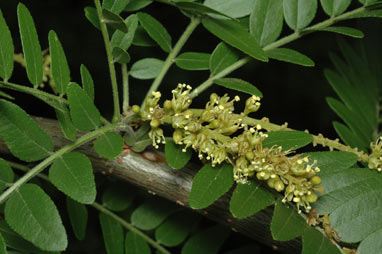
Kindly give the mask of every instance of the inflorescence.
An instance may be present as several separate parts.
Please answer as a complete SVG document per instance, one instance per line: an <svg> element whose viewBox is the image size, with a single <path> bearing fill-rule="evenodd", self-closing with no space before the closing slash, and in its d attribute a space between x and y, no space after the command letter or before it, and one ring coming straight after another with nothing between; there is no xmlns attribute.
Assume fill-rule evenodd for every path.
<svg viewBox="0 0 382 254"><path fill-rule="evenodd" d="M369 156L368 167L371 169L375 169L380 172L382 171L382 137L379 137L377 141L375 143L371 143L370 146L371 150L371 154Z"/></svg>

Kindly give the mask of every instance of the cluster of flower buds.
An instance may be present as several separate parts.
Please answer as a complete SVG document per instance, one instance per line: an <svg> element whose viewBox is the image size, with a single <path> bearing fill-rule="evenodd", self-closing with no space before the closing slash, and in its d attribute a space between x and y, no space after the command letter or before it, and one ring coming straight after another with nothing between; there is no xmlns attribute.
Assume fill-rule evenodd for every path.
<svg viewBox="0 0 382 254"><path fill-rule="evenodd" d="M382 170L382 137L379 137L377 141L375 143L371 143L370 148L371 146L371 153L369 156L368 167L371 169L377 169L380 173Z"/></svg>

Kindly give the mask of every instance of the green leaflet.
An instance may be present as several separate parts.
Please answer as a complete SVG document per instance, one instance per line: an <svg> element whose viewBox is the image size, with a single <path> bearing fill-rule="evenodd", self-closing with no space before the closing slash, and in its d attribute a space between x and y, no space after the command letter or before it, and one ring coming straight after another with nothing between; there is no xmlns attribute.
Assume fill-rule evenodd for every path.
<svg viewBox="0 0 382 254"><path fill-rule="evenodd" d="M154 58L146 58L139 60L132 65L130 72L131 76L137 79L152 79L159 75L160 72L164 64L162 60Z"/></svg>
<svg viewBox="0 0 382 254"><path fill-rule="evenodd" d="M284 0L283 3L284 14L285 20L289 27L293 30L300 30L308 26L315 16L317 8L317 0Z"/></svg>
<svg viewBox="0 0 382 254"><path fill-rule="evenodd" d="M141 229L146 230L150 230L154 229L160 225L166 218L179 209L176 205L165 200L162 200L155 198L149 200L145 203L140 206L136 209L134 211L131 216L131 220L132 224Z"/></svg>
<svg viewBox="0 0 382 254"><path fill-rule="evenodd" d="M105 24L112 26L114 28L126 33L128 32L128 28L126 24L122 18L118 15L106 9L102 9L102 14Z"/></svg>
<svg viewBox="0 0 382 254"><path fill-rule="evenodd" d="M153 2L153 0L130 0L129 4L125 7L124 11L131 12L139 10L147 6Z"/></svg>
<svg viewBox="0 0 382 254"><path fill-rule="evenodd" d="M212 76L218 73L234 63L239 59L239 54L236 50L222 42L216 46L216 47L212 53L209 62L210 75Z"/></svg>
<svg viewBox="0 0 382 254"><path fill-rule="evenodd" d="M274 131L270 132L267 132L268 137L263 141L263 147L267 147L269 148L275 145L280 146L282 146L282 150L286 151L291 149L295 150L299 148L303 147L309 144L313 141L313 137L309 134L305 132L301 131Z"/></svg>
<svg viewBox="0 0 382 254"><path fill-rule="evenodd" d="M151 252L150 248L148 244L142 237L131 231L127 232L125 240L125 254L150 254Z"/></svg>
<svg viewBox="0 0 382 254"><path fill-rule="evenodd" d="M100 114L98 110L84 90L80 88L78 84L71 82L67 90L68 101L70 110L70 114L72 118L73 123L78 129L86 131L94 130L99 126L101 122L100 118Z"/></svg>
<svg viewBox="0 0 382 254"><path fill-rule="evenodd" d="M20 187L9 199L6 203L5 208L5 219L12 229L13 229L24 238L43 250L52 251L62 251L66 249L68 243L66 233L56 206L47 194L38 186L34 184L25 184Z"/></svg>
<svg viewBox="0 0 382 254"><path fill-rule="evenodd" d="M78 240L83 240L85 237L88 218L88 215L86 206L73 200L67 196L66 197L66 204L67 210L72 228L75 235Z"/></svg>
<svg viewBox="0 0 382 254"><path fill-rule="evenodd" d="M173 141L167 141L165 145L165 155L166 161L169 166L174 169L180 169L184 167L192 157L192 153L191 149L189 149L184 152L182 151L183 147L180 145L175 144Z"/></svg>
<svg viewBox="0 0 382 254"><path fill-rule="evenodd" d="M221 20L207 19L203 19L202 23L205 28L213 34L222 40L226 43L236 48L254 58L263 61L267 62L268 60L267 56L258 44L255 38L246 31L238 22L230 20Z"/></svg>
<svg viewBox="0 0 382 254"><path fill-rule="evenodd" d="M197 52L185 52L176 57L175 62L178 67L187 70L208 70L209 66L210 54Z"/></svg>
<svg viewBox="0 0 382 254"><path fill-rule="evenodd" d="M277 48L270 50L266 51L267 56L270 58L275 59L281 61L292 63L304 66L311 67L315 65L315 63L308 57L297 51L291 49L285 48Z"/></svg>
<svg viewBox="0 0 382 254"><path fill-rule="evenodd" d="M14 46L10 31L6 23L2 14L1 9L0 11L0 32L1 30L0 37L0 77L4 79L4 80L8 80L12 75L14 63L13 65Z"/></svg>
<svg viewBox="0 0 382 254"><path fill-rule="evenodd" d="M240 79L234 78L221 78L219 79L215 79L214 82L215 84L234 90L246 93L251 95L255 95L260 97L262 99L263 95L261 91L260 91L254 86L250 83L246 81Z"/></svg>
<svg viewBox="0 0 382 254"><path fill-rule="evenodd" d="M119 13L123 11L123 10L127 5L130 1L131 0L104 0L102 4L102 8L108 9L110 11L118 15Z"/></svg>
<svg viewBox="0 0 382 254"><path fill-rule="evenodd" d="M166 52L170 52L170 51L172 47L171 42L171 37L168 33L165 27L154 18L150 15L146 13L138 12L137 16L142 26L153 40Z"/></svg>
<svg viewBox="0 0 382 254"><path fill-rule="evenodd" d="M13 183L14 178L14 174L12 169L4 159L0 158L0 191L2 191L11 184Z"/></svg>
<svg viewBox="0 0 382 254"><path fill-rule="evenodd" d="M113 34L111 41L111 46L114 47L119 47L124 50L126 50L129 48L133 41L137 27L138 27L138 20L137 15L133 14L125 18L125 22L128 28L128 32L126 33L121 32L123 31L116 30Z"/></svg>
<svg viewBox="0 0 382 254"><path fill-rule="evenodd" d="M184 11L188 12L192 14L201 15L210 14L214 14L229 18L233 18L223 13L209 7L203 4L196 2L187 2L183 1L185 2L176 2L175 5L176 6L180 9Z"/></svg>
<svg viewBox="0 0 382 254"><path fill-rule="evenodd" d="M212 167L211 163L208 163L201 168L197 173L193 179L192 186L189 198L189 205L194 209L202 209L207 207L217 200L231 188L234 182L233 177L233 170L231 164L223 164Z"/></svg>
<svg viewBox="0 0 382 254"><path fill-rule="evenodd" d="M371 4L380 1L378 0L359 0L359 2L365 5Z"/></svg>
<svg viewBox="0 0 382 254"><path fill-rule="evenodd" d="M96 190L94 177L93 173L93 169L90 160L86 156L80 153L76 152L70 152L65 154L60 158L56 159L50 168L49 174L49 178L54 185L61 191L73 199L81 203L90 204L94 202L96 195Z"/></svg>
<svg viewBox="0 0 382 254"><path fill-rule="evenodd" d="M355 147L366 152L368 148L369 147L366 147L363 141L351 131L348 127L341 123L334 121L333 124L333 126L335 130L343 142L353 148Z"/></svg>
<svg viewBox="0 0 382 254"><path fill-rule="evenodd" d="M42 81L43 72L42 61L43 63L41 48L38 39L38 37L33 19L30 13L24 4L19 3L17 8L17 12L19 25L20 34L26 67L27 75L29 80L35 88L39 86Z"/></svg>
<svg viewBox="0 0 382 254"><path fill-rule="evenodd" d="M93 7L86 7L84 8L85 16L92 25L99 30L101 30L100 24L97 12L95 8Z"/></svg>
<svg viewBox="0 0 382 254"><path fill-rule="evenodd" d="M279 0L255 0L254 2L255 4L250 16L249 26L250 32L255 38L260 46L264 46L269 44L276 40L279 36L282 30L283 22L283 2Z"/></svg>
<svg viewBox="0 0 382 254"><path fill-rule="evenodd" d="M6 245L5 241L2 235L0 233L0 254L7 254Z"/></svg>
<svg viewBox="0 0 382 254"><path fill-rule="evenodd" d="M93 103L94 101L94 82L92 77L85 65L81 64L80 69L82 85L83 89L89 97Z"/></svg>
<svg viewBox="0 0 382 254"><path fill-rule="evenodd" d="M135 33L132 44L138 46L149 47L157 45L155 44L157 43L153 40L151 38L147 33L142 27L143 26L139 25L138 26Z"/></svg>
<svg viewBox="0 0 382 254"><path fill-rule="evenodd" d="M230 229L220 225L216 225L203 231L196 234L187 240L185 244L183 245L181 253L184 254L196 254L194 253L203 254L213 254L218 253L221 246L228 237L230 233Z"/></svg>
<svg viewBox="0 0 382 254"><path fill-rule="evenodd" d="M197 214L191 212L185 211L181 211L171 216L158 227L155 231L155 239L160 243L166 246L171 247L177 246L181 244L187 237L198 222L199 222L200 218Z"/></svg>
<svg viewBox="0 0 382 254"><path fill-rule="evenodd" d="M235 189L231 198L230 203L230 211L234 217L241 219L248 217L269 206L273 204L275 201L274 197L271 192L262 187L258 182L254 181L250 181L249 183L245 184L238 184Z"/></svg>
<svg viewBox="0 0 382 254"><path fill-rule="evenodd" d="M106 132L97 138L94 144L94 148L97 153L102 156L109 159L117 157L122 151L124 142L122 138L119 134L112 132Z"/></svg>
<svg viewBox="0 0 382 254"><path fill-rule="evenodd" d="M50 63L52 78L53 76L54 83L57 90L62 95L66 93L67 86L69 85L70 79L70 72L66 57L64 51L60 42L55 32L52 29L49 33L49 44L51 60L51 65Z"/></svg>
<svg viewBox="0 0 382 254"><path fill-rule="evenodd" d="M206 0L205 2L204 0L204 5L210 7L210 8L225 14L226 15L233 18L238 18L243 17L249 15L252 9L254 4L254 0L238 0L234 1L228 0Z"/></svg>
<svg viewBox="0 0 382 254"><path fill-rule="evenodd" d="M118 63L121 64L126 64L130 62L130 56L127 51L119 47L114 47L112 50L113 61Z"/></svg>
<svg viewBox="0 0 382 254"><path fill-rule="evenodd" d="M281 199L278 199L275 205L274 211L271 224L271 231L273 239L279 241L288 241L293 239L299 236L301 236L304 231L308 226L303 218L299 215L297 213L293 208L286 204L282 203Z"/></svg>
<svg viewBox="0 0 382 254"><path fill-rule="evenodd" d="M382 249L382 244L381 240L382 236L382 229L381 229L371 234L366 238L362 241L357 250L358 252L356 253L360 254L363 254L376 253Z"/></svg>
<svg viewBox="0 0 382 254"><path fill-rule="evenodd" d="M123 254L124 252L124 240L123 229L121 225L115 220L108 215L104 214L105 213L100 213L99 216L103 237L106 248L108 254Z"/></svg>
<svg viewBox="0 0 382 254"><path fill-rule="evenodd" d="M102 205L113 211L123 211L127 209L131 204L135 196L135 190L128 185L127 185L120 183L114 183L106 189L105 190L102 196Z"/></svg>
<svg viewBox="0 0 382 254"><path fill-rule="evenodd" d="M319 231L314 229L315 228L307 228L304 232L302 236L302 240L303 244L302 254L309 254L313 253L318 254L338 254L342 253L336 246L332 244L330 240L320 232Z"/></svg>
<svg viewBox="0 0 382 254"><path fill-rule="evenodd" d="M331 26L333 27L329 27L322 29L318 30L321 31L323 31L332 32L344 35L351 37L358 38L363 38L364 36L363 32L357 29L356 29L349 27L341 27Z"/></svg>
<svg viewBox="0 0 382 254"><path fill-rule="evenodd" d="M76 127L74 126L72 121L70 115L69 111L66 106L63 105L62 107L63 111L57 110L58 109L55 110L57 118L60 124L61 129L65 137L70 140L73 141L75 140L77 135L76 132Z"/></svg>
<svg viewBox="0 0 382 254"><path fill-rule="evenodd" d="M341 14L347 9L351 2L351 0L320 0L322 6L326 14L332 17L335 16L337 16Z"/></svg>
<svg viewBox="0 0 382 254"><path fill-rule="evenodd" d="M5 142L13 155L20 159L28 162L35 161L45 158L53 149L53 144L47 133L41 129L31 117L22 109L18 106L5 100L0 100L0 136Z"/></svg>

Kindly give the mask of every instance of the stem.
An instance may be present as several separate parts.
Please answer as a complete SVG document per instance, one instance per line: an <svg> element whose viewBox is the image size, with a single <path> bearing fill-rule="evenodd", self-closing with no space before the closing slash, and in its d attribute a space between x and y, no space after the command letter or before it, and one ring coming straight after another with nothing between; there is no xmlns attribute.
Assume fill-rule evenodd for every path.
<svg viewBox="0 0 382 254"><path fill-rule="evenodd" d="M158 88L167 72L174 61L174 59L177 55L192 33L193 32L200 22L200 18L192 17L190 22L186 29L183 33L174 47L170 52L164 63L164 64L158 76L156 77L147 93L145 98L146 98L151 95L152 92L158 89ZM145 103L145 99L142 104L142 108L143 107Z"/></svg>
<svg viewBox="0 0 382 254"><path fill-rule="evenodd" d="M51 155L34 167L24 175L16 181L13 185L0 195L0 204L4 202L8 197L22 185L29 181L31 179L51 164L56 159L60 157L65 153L71 151L80 146L90 141L105 132L110 131L122 129L124 125L118 124L112 124L100 128L92 132L88 133L81 137L71 144L65 146L60 149L56 152Z"/></svg>
<svg viewBox="0 0 382 254"><path fill-rule="evenodd" d="M122 63L121 68L123 83L123 113L125 113L128 111L129 103L129 89L128 76L127 65Z"/></svg>
<svg viewBox="0 0 382 254"><path fill-rule="evenodd" d="M141 231L136 228L131 224L126 221L117 215L110 211L100 204L99 204L95 202L90 206L92 206L96 209L108 215L114 219L127 229L135 233L141 237L154 248L160 251L160 253L171 254L171 253L159 244Z"/></svg>
<svg viewBox="0 0 382 254"><path fill-rule="evenodd" d="M107 29L102 13L102 9L99 0L94 0L95 5L97 10L98 17L100 21L100 25L105 45L106 52L109 69L112 88L114 107L114 113L112 122L114 123L118 121L120 117L119 99L117 82L115 68L111 51L111 47L109 39L109 35Z"/></svg>

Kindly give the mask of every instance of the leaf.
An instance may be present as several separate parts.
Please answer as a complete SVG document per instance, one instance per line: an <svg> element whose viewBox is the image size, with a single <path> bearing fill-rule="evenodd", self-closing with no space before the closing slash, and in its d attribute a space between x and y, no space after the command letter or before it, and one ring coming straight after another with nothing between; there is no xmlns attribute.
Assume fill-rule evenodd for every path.
<svg viewBox="0 0 382 254"><path fill-rule="evenodd" d="M104 214L105 213L100 213L99 216L103 237L105 243L106 249L108 254L123 254L124 252L124 238L122 226L118 222L108 215Z"/></svg>
<svg viewBox="0 0 382 254"><path fill-rule="evenodd" d="M125 254L150 254L151 252L149 245L147 243L142 237L135 233L131 231L129 231L128 233L127 231L125 242Z"/></svg>
<svg viewBox="0 0 382 254"><path fill-rule="evenodd" d="M184 254L196 254L194 253L203 254L213 254L217 253L224 242L228 237L230 233L229 229L225 227L220 225L216 225L207 229L196 234L186 241L187 242L183 245L181 253Z"/></svg>
<svg viewBox="0 0 382 254"><path fill-rule="evenodd" d="M314 229L315 228L307 228L304 232L302 236L303 247L302 250L302 254L309 254L313 253L318 254L338 254L342 253L335 245L331 243L329 239L320 232L319 231Z"/></svg>
<svg viewBox="0 0 382 254"><path fill-rule="evenodd" d="M129 4L125 7L124 11L131 12L133 12L141 9L149 5L154 1L152 0L130 0Z"/></svg>
<svg viewBox="0 0 382 254"><path fill-rule="evenodd" d="M382 236L382 229L380 229L375 232L371 234L361 242L362 243L358 246L357 253L360 254L376 253L380 252L382 248L382 244L381 240Z"/></svg>
<svg viewBox="0 0 382 254"><path fill-rule="evenodd" d="M189 149L184 152L182 150L182 146L176 144L172 141L167 141L165 145L165 155L166 161L169 166L174 169L180 169L186 166L186 165L191 158L192 156L192 151Z"/></svg>
<svg viewBox="0 0 382 254"><path fill-rule="evenodd" d="M131 76L138 79L152 79L159 75L160 72L163 67L164 63L163 61L155 58L145 58L140 60L139 60L132 65L130 72Z"/></svg>
<svg viewBox="0 0 382 254"><path fill-rule="evenodd" d="M88 213L85 205L84 205L73 200L67 196L66 197L66 202L67 210L72 228L75 235L78 240L84 240L85 237L88 218Z"/></svg>
<svg viewBox="0 0 382 254"><path fill-rule="evenodd" d="M213 14L219 15L224 17L231 18L233 18L223 13L209 7L203 4L196 2L187 2L183 1L185 2L177 2L176 1L175 6L184 11L189 12L192 14L200 15Z"/></svg>
<svg viewBox="0 0 382 254"><path fill-rule="evenodd" d="M80 88L78 84L71 82L68 87L67 92L69 106L72 119L74 125L79 129L85 131L89 131L97 128L100 124L100 114L98 110L84 90Z"/></svg>
<svg viewBox="0 0 382 254"><path fill-rule="evenodd" d="M277 48L270 50L266 51L267 56L270 58L275 59L281 61L292 63L304 66L311 67L315 65L315 63L308 57L304 55L297 51L291 49L285 48Z"/></svg>
<svg viewBox="0 0 382 254"><path fill-rule="evenodd" d="M210 54L197 52L186 52L181 54L175 59L175 61L176 65L180 68L187 70L208 70L209 68L209 64Z"/></svg>
<svg viewBox="0 0 382 254"><path fill-rule="evenodd" d="M124 141L127 145L131 147L132 146L136 143L137 139L136 137L136 133L134 131L132 127L128 126L124 131L125 131L125 135L123 137Z"/></svg>
<svg viewBox="0 0 382 254"><path fill-rule="evenodd" d="M268 61L267 57L263 50L259 46L255 38L251 35L238 23L234 21L228 20L223 20L203 19L202 23L205 28L213 34L222 40L226 43L236 48L254 58L263 61Z"/></svg>
<svg viewBox="0 0 382 254"><path fill-rule="evenodd" d="M283 6L282 1L278 0L255 0L253 9L250 16L249 27L250 32L255 38L260 46L264 46L269 44L276 40L279 36L282 30L283 22Z"/></svg>
<svg viewBox="0 0 382 254"><path fill-rule="evenodd" d="M53 151L53 144L47 133L41 129L31 117L22 109L18 106L5 100L0 100L0 136L5 142L13 155L24 161L29 162L40 160L49 155L49 153Z"/></svg>
<svg viewBox="0 0 382 254"><path fill-rule="evenodd" d="M155 198L149 200L135 209L131 216L131 220L132 224L141 229L146 230L150 230L154 229L160 225L165 219L176 211L178 207L172 203L168 202L168 201Z"/></svg>
<svg viewBox="0 0 382 254"><path fill-rule="evenodd" d="M313 137L309 134L305 132L301 131L273 131L271 132L267 132L268 137L263 141L263 147L265 147L269 148L275 145L280 146L281 146L283 151L290 150L290 149L295 150L299 148L303 147L313 142Z"/></svg>
<svg viewBox="0 0 382 254"><path fill-rule="evenodd" d="M128 28L126 24L122 18L118 15L106 9L104 9L102 10L102 14L104 21L104 23L111 26L112 27L125 33L129 32L128 31Z"/></svg>
<svg viewBox="0 0 382 254"><path fill-rule="evenodd" d="M241 219L248 217L269 206L273 204L275 200L272 194L258 183L254 181L250 181L249 183L245 184L238 184L235 189L231 198L230 203L230 211L234 217Z"/></svg>
<svg viewBox="0 0 382 254"><path fill-rule="evenodd" d="M377 9L375 10L371 10L360 13L354 14L347 17L345 18L347 19L364 18L381 18L382 16L382 11L381 9Z"/></svg>
<svg viewBox="0 0 382 254"><path fill-rule="evenodd" d="M130 62L130 55L123 49L119 47L114 47L112 50L113 61L116 62L118 62L120 64L126 64Z"/></svg>
<svg viewBox="0 0 382 254"><path fill-rule="evenodd" d="M111 41L111 46L114 47L119 47L124 50L126 50L129 48L133 41L137 27L138 27L138 20L137 16L134 14L132 15L131 15L125 19L125 22L128 28L128 32L126 33L116 30L113 35Z"/></svg>
<svg viewBox="0 0 382 254"><path fill-rule="evenodd" d="M107 158L109 159L114 158L121 154L121 153L123 149L124 142L122 138L119 134L112 132L106 132L101 135L101 136L97 138L94 144L94 148L97 153L103 157Z"/></svg>
<svg viewBox="0 0 382 254"><path fill-rule="evenodd" d="M251 95L255 95L261 97L262 99L263 95L261 91L260 91L254 86L250 83L246 81L240 79L234 78L222 78L218 79L215 79L213 82L218 85L234 90L246 93Z"/></svg>
<svg viewBox="0 0 382 254"><path fill-rule="evenodd" d="M123 211L127 209L131 204L135 196L135 193L134 189L124 184L113 183L112 185L107 188L104 192L102 196L102 204L109 209L113 211Z"/></svg>
<svg viewBox="0 0 382 254"><path fill-rule="evenodd" d="M60 124L61 129L65 137L70 140L73 141L76 139L76 128L73 124L71 119L69 111L66 107L67 106L64 106L61 108L65 110L63 111L61 111L56 109L56 115L58 120Z"/></svg>
<svg viewBox="0 0 382 254"><path fill-rule="evenodd" d="M304 28L309 25L315 16L317 8L317 0L283 0L283 7L285 20L289 27L293 30L300 30Z"/></svg>
<svg viewBox="0 0 382 254"><path fill-rule="evenodd" d="M5 241L2 235L0 233L0 254L7 254L6 245Z"/></svg>
<svg viewBox="0 0 382 254"><path fill-rule="evenodd" d="M211 75L212 76L220 72L234 63L239 59L239 55L237 51L229 46L222 42L217 45L217 46L212 53L209 62L209 67Z"/></svg>
<svg viewBox="0 0 382 254"><path fill-rule="evenodd" d="M234 182L233 177L233 170L231 164L226 164L218 165L213 168L210 162L201 168L197 173L193 179L192 186L189 198L189 205L194 209L202 209L207 207L217 200L231 188Z"/></svg>
<svg viewBox="0 0 382 254"><path fill-rule="evenodd" d="M86 204L90 204L94 202L96 195L96 190L94 177L93 173L93 169L90 161L84 154L77 152L70 152L65 154L59 158L55 160L50 168L49 174L49 178L54 185L61 191L70 197L78 202Z"/></svg>
<svg viewBox="0 0 382 254"><path fill-rule="evenodd" d="M12 37L10 31L2 14L1 9L0 11L0 32L1 30L0 37L0 77L4 79L5 81L9 79L12 75L14 65L13 64L14 47Z"/></svg>
<svg viewBox="0 0 382 254"><path fill-rule="evenodd" d="M64 51L60 42L55 32L52 29L49 33L49 44L51 60L50 69L51 67L51 73L53 78L54 84L58 92L63 95L65 93L70 81L70 72L66 57Z"/></svg>
<svg viewBox="0 0 382 254"><path fill-rule="evenodd" d="M146 139L142 139L138 141L133 145L132 150L135 152L139 153L144 151L148 146L152 145L152 139L148 138L144 138Z"/></svg>
<svg viewBox="0 0 382 254"><path fill-rule="evenodd" d="M14 174L11 167L8 164L4 159L0 158L0 191L2 191L11 184L12 184L14 179Z"/></svg>
<svg viewBox="0 0 382 254"><path fill-rule="evenodd" d="M271 224L271 231L273 239L279 241L289 241L299 236L301 236L304 231L308 226L305 221L293 208L286 204L282 203L281 199L278 199L275 205L274 211Z"/></svg>
<svg viewBox="0 0 382 254"><path fill-rule="evenodd" d="M131 1L129 0L104 0L102 4L102 8L108 9L110 11L118 15L119 14L121 13L128 4Z"/></svg>
<svg viewBox="0 0 382 254"><path fill-rule="evenodd" d="M66 249L68 243L66 233L57 209L50 197L38 186L34 184L24 184L10 197L5 206L5 219L12 229L14 230L24 238L43 250L52 251L62 251Z"/></svg>
<svg viewBox="0 0 382 254"><path fill-rule="evenodd" d="M153 40L151 38L147 33L142 27L143 26L138 25L137 29L134 36L132 44L137 46L148 47L155 46L156 44L157 43Z"/></svg>
<svg viewBox="0 0 382 254"><path fill-rule="evenodd" d="M94 82L92 77L85 65L81 64L80 70L81 76L82 85L83 89L89 97L93 103L94 101Z"/></svg>
<svg viewBox="0 0 382 254"><path fill-rule="evenodd" d="M43 73L42 60L42 54L40 45L38 39L38 37L33 19L25 4L19 3L17 8L17 12L19 25L20 34L26 67L27 75L29 80L35 88L41 84L42 80Z"/></svg>
<svg viewBox="0 0 382 254"><path fill-rule="evenodd" d="M363 141L351 131L348 127L341 123L334 121L333 124L333 126L335 130L343 142L351 147L357 147L357 148L366 152L367 151L367 147L365 146L364 145Z"/></svg>
<svg viewBox="0 0 382 254"><path fill-rule="evenodd" d="M249 15L252 9L254 4L254 0L238 0L234 1L228 0L205 0L204 5L227 15L234 18L238 18L243 17Z"/></svg>
<svg viewBox="0 0 382 254"><path fill-rule="evenodd" d="M171 247L177 246L181 244L187 237L200 219L196 214L188 211L181 211L171 216L155 230L155 238L157 242L166 246Z"/></svg>
<svg viewBox="0 0 382 254"><path fill-rule="evenodd" d="M378 0L359 0L359 2L365 5L367 5L380 1Z"/></svg>
<svg viewBox="0 0 382 254"><path fill-rule="evenodd" d="M348 27L344 27L340 26L340 27L333 26L321 29L318 30L321 31L332 32L344 35L351 37L358 38L363 38L364 36L363 32L357 29L352 28Z"/></svg>
<svg viewBox="0 0 382 254"><path fill-rule="evenodd" d="M166 52L170 52L171 48L172 48L171 43L171 38L166 29L163 25L150 15L146 13L140 12L136 14L142 26L153 40Z"/></svg>
<svg viewBox="0 0 382 254"><path fill-rule="evenodd" d="M99 30L101 30L101 28L98 16L97 11L94 7L86 7L84 8L85 14L85 16L92 25Z"/></svg>
<svg viewBox="0 0 382 254"><path fill-rule="evenodd" d="M320 0L322 6L326 14L330 16L331 17L337 16L341 14L347 9L351 2L351 0Z"/></svg>

